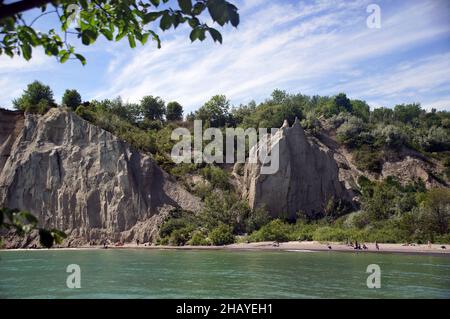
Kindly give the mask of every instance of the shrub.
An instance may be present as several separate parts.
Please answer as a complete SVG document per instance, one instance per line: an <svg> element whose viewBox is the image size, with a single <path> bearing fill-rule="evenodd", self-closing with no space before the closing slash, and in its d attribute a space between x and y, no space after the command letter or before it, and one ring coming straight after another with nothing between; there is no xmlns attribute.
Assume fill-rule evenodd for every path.
<svg viewBox="0 0 450 319"><path fill-rule="evenodd" d="M167 108L166 117L167 121L179 121L183 119L183 107L177 102L171 102L167 104Z"/></svg>
<svg viewBox="0 0 450 319"><path fill-rule="evenodd" d="M351 116L348 120L337 129L337 137L340 142L351 148L355 148L361 146L361 145L370 143L373 137L367 132L363 132L367 129L364 123L361 119L354 116Z"/></svg>
<svg viewBox="0 0 450 319"><path fill-rule="evenodd" d="M190 227L184 227L186 228L177 229L172 232L169 238L169 244L175 246L184 246L190 239L190 235L193 229Z"/></svg>
<svg viewBox="0 0 450 319"><path fill-rule="evenodd" d="M353 155L353 159L358 169L365 171L376 173L380 173L382 169L382 165L383 161L381 152L379 151L373 150L368 147L363 147L360 149L355 151Z"/></svg>
<svg viewBox="0 0 450 319"><path fill-rule="evenodd" d="M62 105L64 105L75 110L76 110L77 107L81 105L82 102L81 97L77 90L66 90L63 96L62 101Z"/></svg>
<svg viewBox="0 0 450 319"><path fill-rule="evenodd" d="M45 85L38 81L33 81L35 82L30 83L24 91L21 97L12 101L15 108L19 110L24 111L43 114L50 108L56 106L53 96L53 93L49 86Z"/></svg>
<svg viewBox="0 0 450 319"><path fill-rule="evenodd" d="M221 189L226 190L230 188L229 180L229 176L227 172L215 166L208 166L204 168L203 168L201 172L202 176L210 182L213 187L213 188L217 188Z"/></svg>
<svg viewBox="0 0 450 319"><path fill-rule="evenodd" d="M264 241L271 241L286 242L290 240L290 235L292 230L291 226L286 223L282 222L282 221L278 219L272 221L268 224L262 227L257 231L251 234L250 239L257 242Z"/></svg>
<svg viewBox="0 0 450 319"><path fill-rule="evenodd" d="M227 226L227 225L222 224L212 230L209 234L209 238L213 244L213 245L220 246L231 244L235 242L235 238L232 231L232 227Z"/></svg>
<svg viewBox="0 0 450 319"><path fill-rule="evenodd" d="M312 241L313 239L313 235L318 226L315 224L308 224L298 221L295 225L291 237L292 239L300 241Z"/></svg>
<svg viewBox="0 0 450 319"><path fill-rule="evenodd" d="M407 144L407 137L404 133L402 128L392 125L385 125L387 126L382 126L376 129L374 133L376 140L376 144L380 146L384 146L396 149L400 148L402 146Z"/></svg>
<svg viewBox="0 0 450 319"><path fill-rule="evenodd" d="M198 231L194 231L191 238L188 243L189 245L196 246L206 246L210 245L210 242L203 233L204 232Z"/></svg>
<svg viewBox="0 0 450 319"><path fill-rule="evenodd" d="M160 97L146 96L141 99L140 105L143 112L145 118L151 121L159 120L163 120L163 117L166 112L165 105L165 103Z"/></svg>
<svg viewBox="0 0 450 319"><path fill-rule="evenodd" d="M265 207L258 207L260 208L256 208L250 212L246 220L246 231L250 233L259 229L270 222L271 218Z"/></svg>

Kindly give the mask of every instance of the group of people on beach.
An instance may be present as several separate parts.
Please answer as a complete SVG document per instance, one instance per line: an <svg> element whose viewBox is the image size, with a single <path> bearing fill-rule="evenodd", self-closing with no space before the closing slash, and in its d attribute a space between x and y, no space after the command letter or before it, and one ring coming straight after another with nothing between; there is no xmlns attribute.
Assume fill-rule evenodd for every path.
<svg viewBox="0 0 450 319"><path fill-rule="evenodd" d="M364 242L362 245L356 241L353 243L352 241L347 240L347 246L351 247L355 250L369 250L368 245L367 247ZM379 246L377 242L375 242L375 246L376 250L379 250Z"/></svg>

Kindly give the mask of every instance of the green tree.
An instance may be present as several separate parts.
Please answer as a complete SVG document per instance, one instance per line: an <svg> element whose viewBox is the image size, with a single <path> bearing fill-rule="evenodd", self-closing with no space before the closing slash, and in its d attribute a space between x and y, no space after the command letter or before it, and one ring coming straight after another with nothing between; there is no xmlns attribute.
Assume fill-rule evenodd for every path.
<svg viewBox="0 0 450 319"><path fill-rule="evenodd" d="M232 244L235 242L235 238L232 231L232 227L228 226L224 224L220 224L220 225L213 229L209 234L209 238L213 244L213 245L218 246L220 246Z"/></svg>
<svg viewBox="0 0 450 319"><path fill-rule="evenodd" d="M183 107L178 102L174 101L167 104L167 110L166 117L167 121L179 121L183 119Z"/></svg>
<svg viewBox="0 0 450 319"><path fill-rule="evenodd" d="M212 127L222 127L226 125L229 119L229 115L230 103L228 99L227 99L225 95L215 95L199 109L196 113L196 119L202 120L203 122L207 122Z"/></svg>
<svg viewBox="0 0 450 319"><path fill-rule="evenodd" d="M160 97L146 96L141 99L140 105L143 112L144 117L149 120L153 121L157 120L162 121L165 113L166 113L165 103Z"/></svg>
<svg viewBox="0 0 450 319"><path fill-rule="evenodd" d="M394 116L396 120L405 123L409 123L413 122L413 120L417 119L422 113L423 112L420 106L420 104L403 104L399 105L394 106Z"/></svg>
<svg viewBox="0 0 450 319"><path fill-rule="evenodd" d="M9 56L19 55L27 60L31 59L33 48L42 46L47 55L54 56L63 63L70 59L79 59L84 65L87 60L80 54L75 52L75 47L70 42L81 40L83 45L91 45L101 36L110 41L118 41L122 39L127 39L130 47L135 48L138 41L143 45L151 38L161 47L160 39L156 31L151 29L157 26L163 31L173 28L177 28L180 24L186 24L191 28L190 37L191 41L204 40L208 33L214 41L222 42L222 36L219 31L211 27L201 19L209 20L205 12L220 26L230 23L236 28L239 23L239 16L237 7L225 0L177 0L177 7L167 0L152 0L148 1L132 0L117 1L113 0L37 0L33 1L21 0L8 3L0 0L0 55L5 54ZM34 23L38 20L44 18L48 18L52 15L57 16L60 31L53 29L47 31L35 29ZM26 21L26 17L22 13L33 8L40 8L42 13L30 21ZM77 25L72 28L73 21Z"/></svg>
<svg viewBox="0 0 450 319"><path fill-rule="evenodd" d="M26 111L36 113L44 113L51 107L56 106L53 96L53 93L49 86L45 85L39 81L35 81L29 84L28 84L21 97L12 101L15 108L22 111Z"/></svg>
<svg viewBox="0 0 450 319"><path fill-rule="evenodd" d="M335 96L333 102L337 108L340 112L344 111L348 112L352 112L352 104L350 100L346 95L345 93L339 93L339 94Z"/></svg>
<svg viewBox="0 0 450 319"><path fill-rule="evenodd" d="M81 97L81 96L78 91L74 89L72 90L67 89L65 92L62 99L62 105L64 105L73 109L76 110L77 107L81 105L82 102Z"/></svg>
<svg viewBox="0 0 450 319"><path fill-rule="evenodd" d="M425 223L426 231L429 233L447 234L450 230L449 228L450 218L450 189L440 188L430 189L423 197L423 200L421 204L421 207L423 211L423 219Z"/></svg>

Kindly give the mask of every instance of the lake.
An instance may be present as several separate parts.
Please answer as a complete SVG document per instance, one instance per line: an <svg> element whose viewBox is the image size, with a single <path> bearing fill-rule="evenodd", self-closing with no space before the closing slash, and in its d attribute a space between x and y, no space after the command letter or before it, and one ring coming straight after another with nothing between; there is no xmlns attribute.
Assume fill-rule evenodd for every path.
<svg viewBox="0 0 450 319"><path fill-rule="evenodd" d="M140 249L109 250L73 250L0 251L0 298L229 298L450 298L450 258L438 256L361 253L279 251L166 250ZM78 264L81 270L81 289L69 289L66 285L67 274L66 269L69 264ZM369 275L366 270L369 264L378 264L381 270L381 289L368 289L366 282Z"/></svg>

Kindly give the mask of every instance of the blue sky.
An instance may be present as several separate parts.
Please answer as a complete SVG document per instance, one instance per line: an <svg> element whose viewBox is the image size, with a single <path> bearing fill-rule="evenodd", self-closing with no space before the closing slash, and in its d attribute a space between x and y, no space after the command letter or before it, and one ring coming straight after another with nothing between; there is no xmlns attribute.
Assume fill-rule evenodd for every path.
<svg viewBox="0 0 450 319"><path fill-rule="evenodd" d="M155 42L133 49L129 48L127 41L113 43L102 40L87 48L75 40L76 48L87 57L88 63L84 68L78 61L70 61L62 65L36 50L31 62L0 56L0 106L10 108L12 99L20 95L26 84L36 79L51 86L58 101L66 88L77 88L84 100L120 97L125 101L135 102L145 95L158 95L167 101L176 100L185 106L185 114L198 108L214 94L226 94L235 106L252 100L263 102L276 87L293 93L332 95L345 91L351 98L365 99L372 107L391 107L400 103L420 102L427 109L433 108L450 110L450 1L446 0L370 0L339 1L335 0L305 1L281 0L234 0L241 13L241 23L237 30L229 26L221 29L224 39L223 46L208 40L191 44L187 27L159 33L163 37L162 49L157 49ZM370 3L377 3L381 9L381 29L369 29L365 21L369 15L365 10ZM42 29L48 28L52 22L42 19L37 26ZM31 12L26 15L31 18L36 12Z"/></svg>

